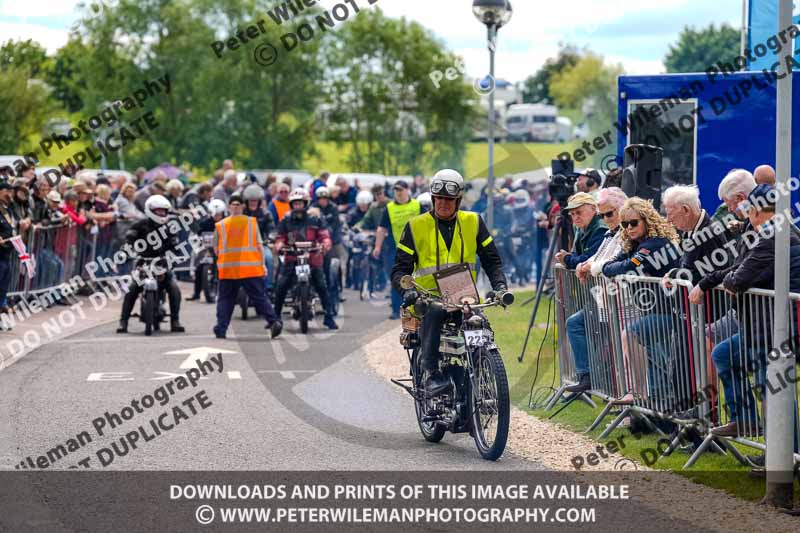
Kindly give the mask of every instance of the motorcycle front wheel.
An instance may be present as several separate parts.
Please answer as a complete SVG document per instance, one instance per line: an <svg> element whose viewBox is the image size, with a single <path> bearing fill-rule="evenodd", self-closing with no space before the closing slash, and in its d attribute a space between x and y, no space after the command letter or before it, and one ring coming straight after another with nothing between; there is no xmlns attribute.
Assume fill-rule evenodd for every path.
<svg viewBox="0 0 800 533"><path fill-rule="evenodd" d="M158 301L157 303L156 291L148 290L143 293L142 313L142 318L145 324L145 336L151 336L156 322L156 316Z"/></svg>
<svg viewBox="0 0 800 533"><path fill-rule="evenodd" d="M300 300L299 305L299 320L301 333L305 334L308 332L308 328L310 311L310 293L309 286L306 282L300 285L298 292L298 296Z"/></svg>
<svg viewBox="0 0 800 533"><path fill-rule="evenodd" d="M421 365L419 349L415 349L412 361L412 369L413 389L415 392L415 410L416 416L420 430L425 440L429 442L436 443L440 442L444 436L446 428L434 422L423 421L428 411L428 402L424 397L424 374Z"/></svg>
<svg viewBox="0 0 800 533"><path fill-rule="evenodd" d="M502 455L507 442L510 418L510 402L507 376L500 353L494 349L489 350L481 349L476 353L475 362L475 377L473 391L472 419L473 435L478 451L485 460L496 460Z"/></svg>

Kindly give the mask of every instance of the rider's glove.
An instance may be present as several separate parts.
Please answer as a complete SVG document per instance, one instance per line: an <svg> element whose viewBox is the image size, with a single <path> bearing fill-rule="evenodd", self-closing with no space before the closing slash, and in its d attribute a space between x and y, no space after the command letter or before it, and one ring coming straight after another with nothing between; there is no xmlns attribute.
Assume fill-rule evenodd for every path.
<svg viewBox="0 0 800 533"><path fill-rule="evenodd" d="M403 295L403 307L408 307L414 305L419 296L415 289L407 289Z"/></svg>

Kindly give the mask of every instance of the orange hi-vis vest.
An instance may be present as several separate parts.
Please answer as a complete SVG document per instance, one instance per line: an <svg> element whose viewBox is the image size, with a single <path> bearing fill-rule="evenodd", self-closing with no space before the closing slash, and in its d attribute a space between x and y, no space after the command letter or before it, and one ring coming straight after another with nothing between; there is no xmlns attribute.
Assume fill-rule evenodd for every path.
<svg viewBox="0 0 800 533"><path fill-rule="evenodd" d="M274 205L279 219L275 221L276 223L281 221L286 215L290 210L290 203L288 202L281 201L276 198L271 201Z"/></svg>
<svg viewBox="0 0 800 533"><path fill-rule="evenodd" d="M217 244L217 267L219 279L238 279L264 277L266 273L262 246L258 242L258 225L255 218L242 215L228 217L215 224L215 240Z"/></svg>

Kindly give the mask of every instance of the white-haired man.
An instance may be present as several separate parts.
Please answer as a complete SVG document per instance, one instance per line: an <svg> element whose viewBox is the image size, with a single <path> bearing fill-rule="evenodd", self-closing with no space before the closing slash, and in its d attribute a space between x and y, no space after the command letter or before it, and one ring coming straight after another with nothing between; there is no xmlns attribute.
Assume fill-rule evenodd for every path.
<svg viewBox="0 0 800 533"><path fill-rule="evenodd" d="M701 272L699 265L708 263L713 252L718 249L723 249L727 241L725 229L720 223L711 219L701 205L699 194L699 189L695 186L677 185L667 189L662 196L662 204L667 218L681 234L683 252L679 268L669 272L665 277L672 278L677 277L691 282L695 286L706 272ZM727 264L719 265L719 268L725 268Z"/></svg>
<svg viewBox="0 0 800 533"><path fill-rule="evenodd" d="M718 196L724 202L717 209L711 218L726 227L728 240L739 235L743 229L746 218L740 208L747 200L749 194L756 186L756 182L753 176L749 171L742 169L734 169L729 172L721 182L718 188Z"/></svg>

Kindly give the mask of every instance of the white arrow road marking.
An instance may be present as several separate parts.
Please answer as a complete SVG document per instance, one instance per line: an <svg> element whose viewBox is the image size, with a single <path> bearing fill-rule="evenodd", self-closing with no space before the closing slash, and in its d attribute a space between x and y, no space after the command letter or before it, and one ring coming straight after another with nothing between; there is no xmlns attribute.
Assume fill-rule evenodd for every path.
<svg viewBox="0 0 800 533"><path fill-rule="evenodd" d="M281 375L284 379L288 380L292 380L296 379L295 373L316 373L316 370L261 370L256 373L277 373Z"/></svg>
<svg viewBox="0 0 800 533"><path fill-rule="evenodd" d="M179 368L184 369L188 369L197 366L196 362L199 358L200 362L204 362L212 355L221 354L234 354L239 352L216 348L207 347L203 346L194 348L170 351L165 353L165 355L176 355L189 354L181 364Z"/></svg>
<svg viewBox="0 0 800 533"><path fill-rule="evenodd" d="M286 358L281 345L279 342L272 340L270 342L275 358L278 363L282 365L286 362Z"/></svg>

